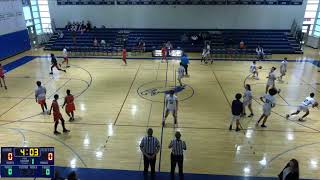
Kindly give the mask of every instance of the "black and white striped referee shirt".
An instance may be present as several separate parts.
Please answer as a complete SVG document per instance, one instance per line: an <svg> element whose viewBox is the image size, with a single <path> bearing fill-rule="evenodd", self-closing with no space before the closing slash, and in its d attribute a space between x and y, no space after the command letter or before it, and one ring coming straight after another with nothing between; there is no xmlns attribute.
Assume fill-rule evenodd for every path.
<svg viewBox="0 0 320 180"><path fill-rule="evenodd" d="M173 140L172 140L169 146L169 148L173 149L172 150L172 154L175 155L179 155L179 156L183 155L183 151L186 150L186 143L184 141L175 139Z"/></svg>
<svg viewBox="0 0 320 180"><path fill-rule="evenodd" d="M155 154L160 148L160 144L157 138L156 138L152 136L145 136L140 143L140 147L148 154Z"/></svg>

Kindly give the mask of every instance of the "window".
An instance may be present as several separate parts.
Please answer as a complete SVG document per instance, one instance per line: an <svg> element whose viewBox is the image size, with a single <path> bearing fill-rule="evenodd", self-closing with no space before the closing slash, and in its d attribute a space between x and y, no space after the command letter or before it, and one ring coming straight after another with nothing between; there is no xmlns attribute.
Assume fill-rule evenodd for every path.
<svg viewBox="0 0 320 180"><path fill-rule="evenodd" d="M32 6L32 10L33 12L38 11L38 6Z"/></svg>
<svg viewBox="0 0 320 180"><path fill-rule="evenodd" d="M49 18L41 18L41 23L44 24L50 24L51 23L51 19Z"/></svg>
<svg viewBox="0 0 320 180"><path fill-rule="evenodd" d="M40 12L41 11L49 12L49 8L48 5L39 5Z"/></svg>
<svg viewBox="0 0 320 180"><path fill-rule="evenodd" d="M40 12L40 14L41 18L45 17L50 18L50 16L49 12Z"/></svg>
<svg viewBox="0 0 320 180"><path fill-rule="evenodd" d="M43 4L48 5L48 0L38 0L38 4Z"/></svg>
<svg viewBox="0 0 320 180"><path fill-rule="evenodd" d="M320 37L320 32L316 31L314 33L315 36Z"/></svg>
<svg viewBox="0 0 320 180"><path fill-rule="evenodd" d="M30 8L29 6L25 6L27 7L23 7L23 11L25 19L26 20L28 20L32 19Z"/></svg>
<svg viewBox="0 0 320 180"><path fill-rule="evenodd" d="M318 5L316 4L308 4L306 7L306 11L317 11Z"/></svg>
<svg viewBox="0 0 320 180"><path fill-rule="evenodd" d="M40 24L40 19L36 18L38 19L34 19L34 23L36 24Z"/></svg>
<svg viewBox="0 0 320 180"><path fill-rule="evenodd" d="M305 13L304 17L304 21L303 24L306 25L310 25L309 34L310 35L314 34L315 36L316 34L314 29L313 29L315 22L317 22L320 15L318 12L319 0L307 0L307 4ZM307 31L307 27L305 26L304 25L302 29L304 33L305 32ZM316 27L315 29L317 29Z"/></svg>

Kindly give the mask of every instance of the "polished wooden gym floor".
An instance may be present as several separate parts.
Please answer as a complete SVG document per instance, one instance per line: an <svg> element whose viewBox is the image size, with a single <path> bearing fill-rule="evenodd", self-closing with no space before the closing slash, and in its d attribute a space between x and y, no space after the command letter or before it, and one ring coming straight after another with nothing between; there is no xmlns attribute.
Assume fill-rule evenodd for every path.
<svg viewBox="0 0 320 180"><path fill-rule="evenodd" d="M40 50L33 50L2 61L3 66L24 56L40 56L6 74L8 90L0 89L0 146L54 146L56 153L55 161L57 166L134 170L143 170L143 164L139 144L148 127L153 127L155 136L162 140L161 160L157 159L157 169L167 173L170 169L170 151L167 147L174 135L173 118L169 115L166 127L162 129L163 103L164 94L160 91L171 89L176 85L175 74L179 61L175 60L163 63L158 60L128 60L128 66L123 66L120 59L94 58L70 58L71 67L67 69L67 73L55 71L53 76L49 75L50 60L44 56L49 54ZM197 173L247 176L262 176L275 177L291 158L299 160L301 177L315 179L320 177L320 113L318 109L311 109L311 113L305 122L298 122L296 116L286 121L285 114L295 111L297 106L310 92L315 92L318 100L320 77L318 67L309 62L288 62L288 72L283 83L277 82L277 87L281 89L281 94L276 96L277 105L268 120L266 129L254 126L261 113L262 107L258 99L264 94L267 73L272 66L279 67L280 61L265 61L256 63L263 67L260 73L260 80L245 79L249 74L250 61L215 61L206 65L195 60L190 63L189 71L190 77L182 80L188 85L176 95L179 99L178 128L187 144L188 149L185 153L184 172ZM72 132L57 136L53 135L53 121L52 116L40 114L41 110L34 98L35 83L39 79L47 89L48 106L56 93L63 97L68 88L76 97L76 121L67 122L66 126ZM253 104L255 117L241 119L242 130L238 132L228 130L230 118L230 105L236 93L244 93L243 83L251 84L255 100ZM318 60L318 53L307 48L305 55L287 56L291 60ZM271 58L281 60L285 55L278 55ZM64 103L61 98L58 103ZM58 57L62 52L57 52ZM64 112L64 118L68 119Z"/></svg>

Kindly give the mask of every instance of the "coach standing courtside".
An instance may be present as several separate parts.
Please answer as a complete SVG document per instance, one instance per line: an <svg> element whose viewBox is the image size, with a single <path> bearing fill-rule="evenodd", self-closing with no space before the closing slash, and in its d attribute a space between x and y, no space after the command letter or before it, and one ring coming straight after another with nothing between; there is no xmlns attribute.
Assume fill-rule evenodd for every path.
<svg viewBox="0 0 320 180"><path fill-rule="evenodd" d="M171 154L171 179L174 179L175 175L175 170L176 164L178 164L180 180L182 180L184 179L183 172L183 159L184 161L183 151L186 150L186 144L185 142L181 140L181 134L178 130L175 134L176 139L173 139L170 144L169 147L172 151Z"/></svg>
<svg viewBox="0 0 320 180"><path fill-rule="evenodd" d="M151 167L151 177L154 178L155 174L155 168L156 160L156 156L160 149L160 144L157 138L153 137L153 130L154 129L150 128L147 130L147 134L149 134L143 138L140 144L140 150L142 151L144 160L144 175L146 178L148 174L149 164Z"/></svg>

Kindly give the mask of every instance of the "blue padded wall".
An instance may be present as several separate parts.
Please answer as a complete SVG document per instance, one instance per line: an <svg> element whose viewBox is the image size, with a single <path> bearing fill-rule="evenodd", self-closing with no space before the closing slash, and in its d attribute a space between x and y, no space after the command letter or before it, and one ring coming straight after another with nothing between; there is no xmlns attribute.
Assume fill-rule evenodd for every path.
<svg viewBox="0 0 320 180"><path fill-rule="evenodd" d="M31 47L28 32L27 30L21 30L23 31L18 31L16 32L3 35L0 36L0 60L2 60L8 57L13 56L24 51L31 49Z"/></svg>

